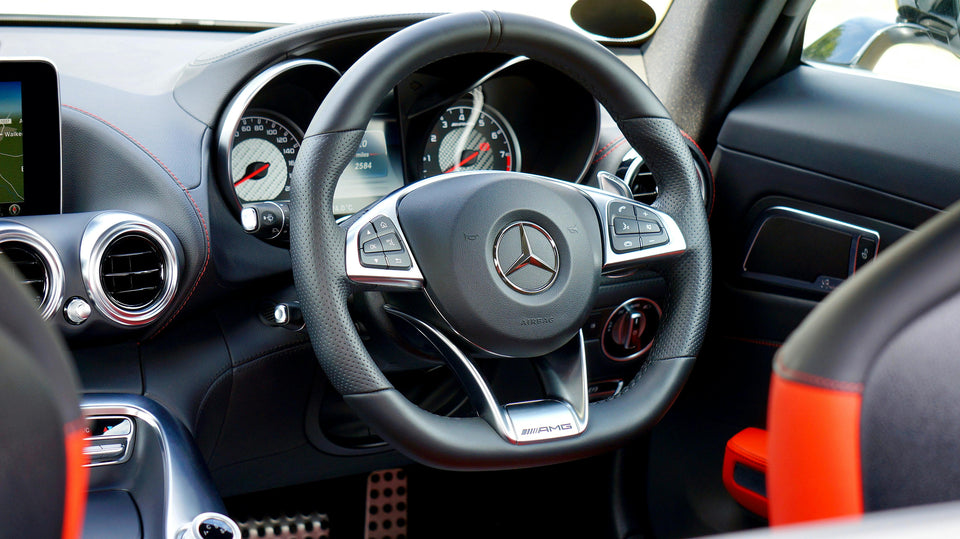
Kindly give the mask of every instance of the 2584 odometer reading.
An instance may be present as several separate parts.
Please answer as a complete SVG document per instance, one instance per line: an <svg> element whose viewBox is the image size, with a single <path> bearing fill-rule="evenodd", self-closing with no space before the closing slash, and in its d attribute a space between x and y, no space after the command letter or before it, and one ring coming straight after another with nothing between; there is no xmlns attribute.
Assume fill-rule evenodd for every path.
<svg viewBox="0 0 960 539"><path fill-rule="evenodd" d="M231 164L231 177L234 189L241 203L249 201L289 200L290 178L300 146L299 136L290 128L278 119L263 115L249 115L242 118L237 127L230 156Z"/></svg>

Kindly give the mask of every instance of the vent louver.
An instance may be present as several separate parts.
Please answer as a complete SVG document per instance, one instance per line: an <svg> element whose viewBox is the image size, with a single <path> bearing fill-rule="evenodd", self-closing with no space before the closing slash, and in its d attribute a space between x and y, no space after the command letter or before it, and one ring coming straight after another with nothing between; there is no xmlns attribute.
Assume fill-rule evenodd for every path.
<svg viewBox="0 0 960 539"><path fill-rule="evenodd" d="M656 199L658 195L658 188L652 173L647 165L642 158L637 155L635 151L631 150L623 159L617 171L617 176L621 177L628 185L634 194L634 199L639 202L646 204L652 204Z"/></svg>
<svg viewBox="0 0 960 539"><path fill-rule="evenodd" d="M5 241L0 244L0 253L6 256L18 271L21 277L21 282L33 299L38 307L44 303L48 293L49 271L40 253L33 247L25 243L17 241Z"/></svg>
<svg viewBox="0 0 960 539"><path fill-rule="evenodd" d="M116 237L107 245L100 263L100 272L103 289L114 304L125 309L141 309L147 307L159 297L163 289L165 274L164 259L159 246L150 238L138 233L125 233Z"/></svg>

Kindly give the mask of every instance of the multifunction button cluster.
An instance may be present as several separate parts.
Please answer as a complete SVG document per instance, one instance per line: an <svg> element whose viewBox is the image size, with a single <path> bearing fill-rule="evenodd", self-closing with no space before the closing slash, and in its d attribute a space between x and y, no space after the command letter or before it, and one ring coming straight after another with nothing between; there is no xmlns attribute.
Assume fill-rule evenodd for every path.
<svg viewBox="0 0 960 539"><path fill-rule="evenodd" d="M613 251L617 253L624 253L666 244L670 241L662 223L653 212L641 205L627 202L613 201L608 206L608 223L610 230L610 240Z"/></svg>
<svg viewBox="0 0 960 539"><path fill-rule="evenodd" d="M390 218L381 215L372 219L370 223L362 228L358 238L361 265L368 268L391 269L408 269L412 266L410 256L398 234L396 226Z"/></svg>

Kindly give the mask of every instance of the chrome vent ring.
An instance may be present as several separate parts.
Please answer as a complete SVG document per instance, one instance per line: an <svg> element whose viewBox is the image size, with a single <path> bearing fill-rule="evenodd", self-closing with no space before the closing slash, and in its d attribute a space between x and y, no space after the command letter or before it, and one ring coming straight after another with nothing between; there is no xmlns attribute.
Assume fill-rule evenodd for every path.
<svg viewBox="0 0 960 539"><path fill-rule="evenodd" d="M30 228L15 222L2 222L0 226L0 252L4 252L21 275L23 285L27 288L27 293L35 298L41 315L45 319L49 319L62 303L65 277L63 266L56 249L42 236Z"/></svg>
<svg viewBox="0 0 960 539"><path fill-rule="evenodd" d="M174 238L162 228L146 218L125 212L110 212L97 215L88 223L81 239L80 252L81 273L90 298L98 310L108 319L125 326L138 326L147 324L157 319L171 303L176 294L180 271L180 263Z"/></svg>

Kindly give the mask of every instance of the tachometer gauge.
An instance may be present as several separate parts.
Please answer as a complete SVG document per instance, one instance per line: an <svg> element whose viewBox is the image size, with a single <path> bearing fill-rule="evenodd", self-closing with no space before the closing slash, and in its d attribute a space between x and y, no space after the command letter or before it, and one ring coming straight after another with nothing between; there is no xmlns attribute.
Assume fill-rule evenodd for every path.
<svg viewBox="0 0 960 539"><path fill-rule="evenodd" d="M458 171L493 170L520 171L520 150L511 127L498 111L483 102L482 92L477 89L469 94L469 98L459 101L444 111L428 135L422 158L422 178Z"/></svg>
<svg viewBox="0 0 960 539"><path fill-rule="evenodd" d="M294 127L279 119L263 114L254 114L242 117L234 134L233 145L230 156L231 181L240 203L289 199L290 178L300 146L300 136Z"/></svg>

